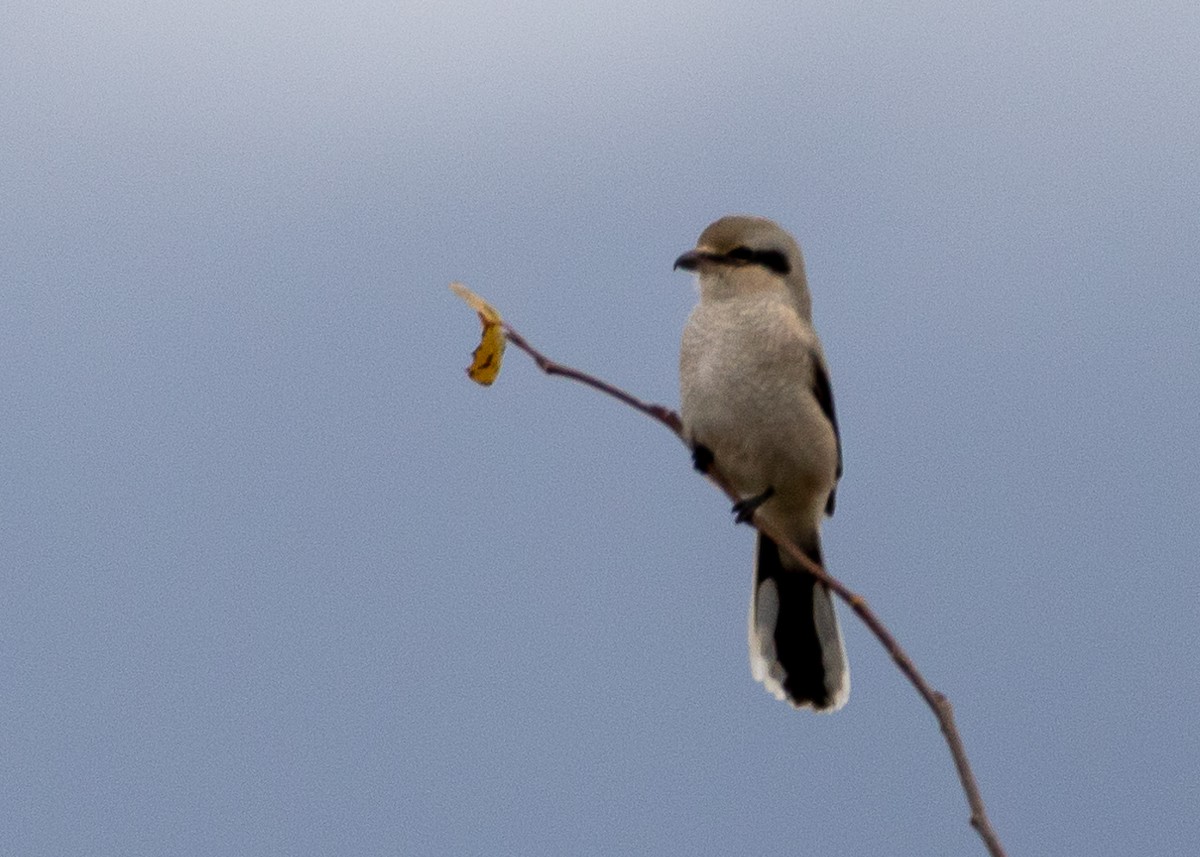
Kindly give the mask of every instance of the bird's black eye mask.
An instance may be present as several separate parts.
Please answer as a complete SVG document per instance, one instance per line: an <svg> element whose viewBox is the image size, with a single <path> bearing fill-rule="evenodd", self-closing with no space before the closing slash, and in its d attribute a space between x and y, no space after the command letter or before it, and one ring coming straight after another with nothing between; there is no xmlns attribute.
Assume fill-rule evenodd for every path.
<svg viewBox="0 0 1200 857"><path fill-rule="evenodd" d="M727 258L736 262L759 265L777 274L784 276L790 273L791 268L785 254L777 250L754 250L745 246L737 246L726 254Z"/></svg>

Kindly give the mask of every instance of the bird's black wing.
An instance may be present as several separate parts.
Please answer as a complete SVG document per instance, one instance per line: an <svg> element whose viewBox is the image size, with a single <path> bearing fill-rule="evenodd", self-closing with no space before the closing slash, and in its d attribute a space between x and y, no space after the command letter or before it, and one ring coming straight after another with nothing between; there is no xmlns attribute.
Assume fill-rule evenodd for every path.
<svg viewBox="0 0 1200 857"><path fill-rule="evenodd" d="M836 479L840 480L843 470L842 445L836 415L831 384L824 362L817 353L813 353L811 358L813 367L813 393L833 429L837 445L837 456ZM828 497L825 510L827 515L832 516L834 512L836 501L836 482Z"/></svg>

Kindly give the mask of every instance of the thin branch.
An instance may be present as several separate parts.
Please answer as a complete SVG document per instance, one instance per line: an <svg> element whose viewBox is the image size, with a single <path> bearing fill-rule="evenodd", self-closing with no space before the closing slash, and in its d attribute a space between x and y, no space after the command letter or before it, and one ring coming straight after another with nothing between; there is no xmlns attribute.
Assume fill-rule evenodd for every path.
<svg viewBox="0 0 1200 857"><path fill-rule="evenodd" d="M982 839L991 857L1005 857L1005 851L988 818L985 806L955 722L952 706L948 698L930 685L892 634L868 605L865 600L808 558L796 545L768 525L759 521L756 516L753 525L773 541L810 574L829 588L857 615L881 644L936 717L951 754L970 809L970 823ZM508 340L532 357L539 368L548 375L560 376L585 384L610 396L662 423L687 446L678 414L664 406L648 403L594 376L550 359L536 349L505 321L503 327ZM734 502L742 499L714 463L705 474Z"/></svg>
<svg viewBox="0 0 1200 857"><path fill-rule="evenodd" d="M682 424L678 415L672 410L663 406L644 402L621 389L589 374L561 364L548 358L536 349L506 321L501 323L508 340L531 356L539 368L548 375L565 377L596 389L647 415L663 424L682 439Z"/></svg>

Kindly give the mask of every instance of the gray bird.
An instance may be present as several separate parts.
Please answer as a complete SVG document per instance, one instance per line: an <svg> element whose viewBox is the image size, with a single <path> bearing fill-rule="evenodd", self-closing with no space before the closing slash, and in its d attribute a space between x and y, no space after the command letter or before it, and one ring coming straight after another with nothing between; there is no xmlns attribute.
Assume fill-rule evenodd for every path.
<svg viewBox="0 0 1200 857"><path fill-rule="evenodd" d="M745 518L754 513L793 540L811 560L822 565L820 531L823 517L834 512L837 483L842 474L841 444L823 349L811 323L811 304L800 247L788 233L767 218L728 215L706 227L694 248L679 257L674 266L697 273L700 297L684 328L680 359L681 411L684 433L700 470L714 463L730 479L743 501L735 506ZM846 703L850 688L847 658L830 592L788 558L771 539L759 534L749 619L751 674L779 699L798 707L833 712Z"/></svg>

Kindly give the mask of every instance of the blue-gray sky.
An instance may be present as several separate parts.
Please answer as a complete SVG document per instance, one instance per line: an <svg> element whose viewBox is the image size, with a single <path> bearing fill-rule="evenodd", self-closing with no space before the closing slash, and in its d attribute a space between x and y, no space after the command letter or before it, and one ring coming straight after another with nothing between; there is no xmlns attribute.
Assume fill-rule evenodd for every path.
<svg viewBox="0 0 1200 857"><path fill-rule="evenodd" d="M15 854L982 854L935 723L871 637L842 610L854 680L849 707L827 718L793 712L749 678L745 631L753 539L666 431L588 390L541 376L514 350L496 387L483 391L462 375L478 326L445 285L463 279L549 354L674 406L678 339L695 287L670 265L713 217L739 211L775 217L802 241L843 427L847 469L825 543L829 568L869 598L935 685L951 696L994 821L1013 854L1192 854L1200 835L1198 511L1200 507L1200 13L1192 3L914 4L350 3L10 3L0 27L0 687L0 852Z"/></svg>

